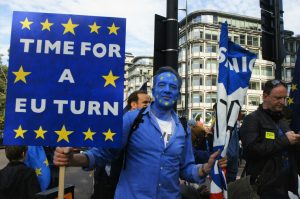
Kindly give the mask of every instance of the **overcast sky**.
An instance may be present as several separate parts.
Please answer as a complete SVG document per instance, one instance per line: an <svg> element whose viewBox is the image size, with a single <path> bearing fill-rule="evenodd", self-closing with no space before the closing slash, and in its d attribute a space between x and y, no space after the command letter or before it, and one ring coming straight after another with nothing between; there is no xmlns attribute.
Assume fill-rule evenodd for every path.
<svg viewBox="0 0 300 199"><path fill-rule="evenodd" d="M154 14L166 16L166 4L167 0L33 0L29 1L11 0L0 0L0 54L4 54L3 63L7 63L8 55L7 51L9 47L12 16L13 11L25 11L70 14L75 14L96 16L119 17L127 18L126 52L132 52L136 56L140 55L153 56L154 24ZM260 18L259 0L188 0L188 12L205 9L228 12L250 16ZM296 34L300 34L300 14L299 10L300 0L282 0L284 11L284 28L292 31ZM178 8L185 8L185 0L178 0L179 5ZM179 11L179 20L185 16L184 11Z"/></svg>

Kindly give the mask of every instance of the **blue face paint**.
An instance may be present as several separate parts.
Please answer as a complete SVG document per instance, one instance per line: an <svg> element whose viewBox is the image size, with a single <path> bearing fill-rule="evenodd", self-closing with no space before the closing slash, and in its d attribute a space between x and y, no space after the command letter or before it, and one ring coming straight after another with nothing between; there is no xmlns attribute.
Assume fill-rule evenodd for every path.
<svg viewBox="0 0 300 199"><path fill-rule="evenodd" d="M173 108L176 102L179 95L179 89L178 81L176 77L173 73L168 72L164 72L164 73L159 74L156 78L155 84L153 88L153 95L155 99L155 103L159 103L157 105L163 108L164 109L168 109Z"/></svg>

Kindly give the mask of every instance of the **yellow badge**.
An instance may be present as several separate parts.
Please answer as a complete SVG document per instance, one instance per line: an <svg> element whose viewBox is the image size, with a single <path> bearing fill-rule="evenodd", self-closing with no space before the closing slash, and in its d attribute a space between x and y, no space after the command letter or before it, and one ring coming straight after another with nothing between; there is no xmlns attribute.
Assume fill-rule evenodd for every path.
<svg viewBox="0 0 300 199"><path fill-rule="evenodd" d="M275 139L275 133L273 132L265 132L265 138L268 139Z"/></svg>

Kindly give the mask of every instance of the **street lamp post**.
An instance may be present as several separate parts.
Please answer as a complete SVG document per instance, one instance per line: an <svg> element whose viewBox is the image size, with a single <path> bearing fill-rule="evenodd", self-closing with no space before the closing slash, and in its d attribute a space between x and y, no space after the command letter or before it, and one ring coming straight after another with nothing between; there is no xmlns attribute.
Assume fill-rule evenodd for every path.
<svg viewBox="0 0 300 199"><path fill-rule="evenodd" d="M188 106L188 46L188 21L187 14L188 16L187 4L187 0L186 0L185 5L186 5L185 9L178 9L184 11L185 11L185 41L186 39L185 44L185 115L188 120L189 115Z"/></svg>

